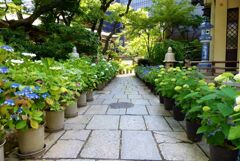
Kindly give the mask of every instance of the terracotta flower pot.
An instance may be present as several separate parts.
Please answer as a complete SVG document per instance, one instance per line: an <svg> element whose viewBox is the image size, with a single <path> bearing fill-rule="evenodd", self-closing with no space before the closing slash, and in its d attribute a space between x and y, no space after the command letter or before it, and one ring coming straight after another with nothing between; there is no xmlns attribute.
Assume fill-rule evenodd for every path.
<svg viewBox="0 0 240 161"><path fill-rule="evenodd" d="M77 102L75 102L65 107L65 113L64 111L65 117L66 118L70 118L78 116L77 106Z"/></svg>
<svg viewBox="0 0 240 161"><path fill-rule="evenodd" d="M165 110L172 110L175 105L175 100L173 99L169 99L171 98L164 97L164 104Z"/></svg>
<svg viewBox="0 0 240 161"><path fill-rule="evenodd" d="M173 107L173 116L175 120L179 121L183 121L185 118L185 114L186 113L182 112L181 108L176 105Z"/></svg>
<svg viewBox="0 0 240 161"><path fill-rule="evenodd" d="M49 132L56 132L60 131L64 129L64 112L63 110L61 111L46 111L46 131Z"/></svg>
<svg viewBox="0 0 240 161"><path fill-rule="evenodd" d="M200 123L196 121L192 122L193 121L186 120L186 131L188 139L194 142L198 142L201 141L202 137L202 134L197 134L197 132L198 128L202 125Z"/></svg>
<svg viewBox="0 0 240 161"><path fill-rule="evenodd" d="M87 93L86 97L87 95L87 101L89 102L94 100L93 95L93 90L88 90Z"/></svg>
<svg viewBox="0 0 240 161"><path fill-rule="evenodd" d="M6 141L7 140L2 140L4 141L0 141L0 161L4 161L4 145Z"/></svg>
<svg viewBox="0 0 240 161"><path fill-rule="evenodd" d="M210 160L213 161L237 161L238 157L239 150L232 150L218 146L212 145L210 145Z"/></svg>
<svg viewBox="0 0 240 161"><path fill-rule="evenodd" d="M78 97L77 106L79 107L83 107L87 105L87 99L86 92L82 92L80 95L79 99Z"/></svg>
<svg viewBox="0 0 240 161"><path fill-rule="evenodd" d="M19 151L20 153L25 155L30 154L28 155L41 151L44 147L44 126L40 126L39 129L30 129L19 131L18 132L18 137Z"/></svg>

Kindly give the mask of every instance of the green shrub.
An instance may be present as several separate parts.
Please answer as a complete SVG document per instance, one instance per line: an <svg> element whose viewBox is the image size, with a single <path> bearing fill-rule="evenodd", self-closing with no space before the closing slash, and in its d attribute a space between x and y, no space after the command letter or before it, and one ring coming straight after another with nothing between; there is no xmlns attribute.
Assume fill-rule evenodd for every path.
<svg viewBox="0 0 240 161"><path fill-rule="evenodd" d="M152 65L156 65L163 64L164 59L168 49L168 47L172 47L173 51L175 54L175 59L178 61L183 61L185 57L189 57L193 60L199 59L201 52L201 46L199 41L197 40L192 41L192 42L177 41L171 40L164 40L166 41L158 42L156 43L151 53L148 58L150 61Z"/></svg>
<svg viewBox="0 0 240 161"><path fill-rule="evenodd" d="M68 58L68 54L72 52L73 47L76 46L79 53L89 55L97 55L99 41L97 35L87 30L81 26L75 26L71 27L62 25L54 24L49 25L45 26L40 26L34 29L30 32L25 32L23 29L19 28L15 30L5 29L2 32L3 39L4 43L12 46L16 51L23 52L31 52L36 54L37 58L44 57L52 57L56 59L64 59Z"/></svg>

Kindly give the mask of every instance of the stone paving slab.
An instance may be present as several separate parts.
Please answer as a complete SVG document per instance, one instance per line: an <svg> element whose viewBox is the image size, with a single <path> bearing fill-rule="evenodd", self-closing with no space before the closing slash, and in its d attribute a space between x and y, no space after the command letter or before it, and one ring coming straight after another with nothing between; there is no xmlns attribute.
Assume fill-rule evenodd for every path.
<svg viewBox="0 0 240 161"><path fill-rule="evenodd" d="M146 123L148 131L149 130L164 131L172 131L172 130L169 126L168 124L162 116L144 116Z"/></svg>
<svg viewBox="0 0 240 161"><path fill-rule="evenodd" d="M80 130L85 129L86 125L87 124L74 123L70 124L66 123L65 126L65 130Z"/></svg>
<svg viewBox="0 0 240 161"><path fill-rule="evenodd" d="M123 131L122 141L122 145L121 158L124 159L143 160L160 160L162 159L159 153L158 149L151 132L147 131Z"/></svg>
<svg viewBox="0 0 240 161"><path fill-rule="evenodd" d="M78 115L81 115L85 113L90 107L90 105L86 105L88 106L78 108L77 111L78 111Z"/></svg>
<svg viewBox="0 0 240 161"><path fill-rule="evenodd" d="M120 123L120 129L123 130L146 130L146 127L142 116L121 116Z"/></svg>
<svg viewBox="0 0 240 161"><path fill-rule="evenodd" d="M84 143L83 141L77 140L60 140L45 154L44 158L76 158L78 154Z"/></svg>
<svg viewBox="0 0 240 161"><path fill-rule="evenodd" d="M80 140L84 141L87 140L88 137L91 131L89 130L68 130L70 131L66 131L66 132L61 138L61 139L70 140Z"/></svg>
<svg viewBox="0 0 240 161"><path fill-rule="evenodd" d="M108 108L108 105L93 105L87 110L86 114L105 114Z"/></svg>
<svg viewBox="0 0 240 161"><path fill-rule="evenodd" d="M164 143L187 143L185 142L191 143L191 141L187 139L187 136L185 132L159 132L155 131L153 132L156 139L157 143L161 144Z"/></svg>
<svg viewBox="0 0 240 161"><path fill-rule="evenodd" d="M111 131L95 130L97 131L93 131L91 136L81 153L80 156L86 158L96 158L113 159L117 159L119 158L120 142L120 131Z"/></svg>
<svg viewBox="0 0 240 161"><path fill-rule="evenodd" d="M174 120L173 117L165 117L165 119L166 119L168 123L171 127L173 130L173 131L177 131L175 132L180 131L184 131L184 130L180 124L179 125L178 121Z"/></svg>
<svg viewBox="0 0 240 161"><path fill-rule="evenodd" d="M150 105L150 103L148 99L132 99L132 103L136 105Z"/></svg>
<svg viewBox="0 0 240 161"><path fill-rule="evenodd" d="M150 115L158 115L167 116L171 116L171 113L169 111L165 110L164 109L163 105L148 105L146 106L148 110Z"/></svg>
<svg viewBox="0 0 240 161"><path fill-rule="evenodd" d="M64 131L60 131L60 132L50 134L45 140L46 147L46 151L61 137L64 133Z"/></svg>
<svg viewBox="0 0 240 161"><path fill-rule="evenodd" d="M108 129L106 130L114 129L118 129L119 123L119 122L120 117L119 116L109 115L95 115L86 128L89 129Z"/></svg>
<svg viewBox="0 0 240 161"><path fill-rule="evenodd" d="M159 146L161 151L164 158L164 159L174 161L207 161L209 160L206 156L200 149L196 144L181 143L173 144L165 143L167 144L160 144Z"/></svg>
<svg viewBox="0 0 240 161"><path fill-rule="evenodd" d="M110 114L115 115L121 115L126 114L126 110L128 110L126 108L116 109L109 108L107 112L107 114L108 114L112 115Z"/></svg>
<svg viewBox="0 0 240 161"><path fill-rule="evenodd" d="M66 119L65 123L75 123L82 124L86 124L90 121L93 116L94 115L79 115L79 117L72 118Z"/></svg>
<svg viewBox="0 0 240 161"><path fill-rule="evenodd" d="M128 108L126 114L135 115L148 115L148 112L145 106L143 105L134 105L134 107Z"/></svg>
<svg viewBox="0 0 240 161"><path fill-rule="evenodd" d="M59 159L56 161L94 161L96 160L86 159Z"/></svg>

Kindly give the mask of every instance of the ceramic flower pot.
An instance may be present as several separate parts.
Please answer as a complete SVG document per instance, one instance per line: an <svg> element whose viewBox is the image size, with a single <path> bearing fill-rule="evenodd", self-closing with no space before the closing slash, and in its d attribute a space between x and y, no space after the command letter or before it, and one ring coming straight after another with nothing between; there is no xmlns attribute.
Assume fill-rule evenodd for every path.
<svg viewBox="0 0 240 161"><path fill-rule="evenodd" d="M65 107L65 113L64 111L65 118L72 118L78 116L77 106L77 102L75 102Z"/></svg>
<svg viewBox="0 0 240 161"><path fill-rule="evenodd" d="M87 99L86 92L82 92L80 95L80 96L77 101L77 106L79 107L83 107L87 105Z"/></svg>
<svg viewBox="0 0 240 161"><path fill-rule="evenodd" d="M201 141L202 137L202 134L197 134L197 132L198 128L202 125L200 123L196 121L192 121L186 120L186 131L188 139L194 142L198 142Z"/></svg>
<svg viewBox="0 0 240 161"><path fill-rule="evenodd" d="M171 98L164 97L164 104L165 110L172 110L175 105L175 100L173 99L169 99Z"/></svg>
<svg viewBox="0 0 240 161"><path fill-rule="evenodd" d="M159 95L159 100L161 104L164 104L164 98L160 93Z"/></svg>
<svg viewBox="0 0 240 161"><path fill-rule="evenodd" d="M56 132L60 131L64 129L64 111L62 110L60 111L46 111L46 131L49 132Z"/></svg>
<svg viewBox="0 0 240 161"><path fill-rule="evenodd" d="M89 102L94 100L93 95L93 90L88 90L87 93L86 97L87 95L87 101Z"/></svg>
<svg viewBox="0 0 240 161"><path fill-rule="evenodd" d="M19 152L22 154L26 155L30 155L34 153L36 153L40 151L44 148L44 126L40 126L39 129L30 129L19 131L18 132L18 138Z"/></svg>
<svg viewBox="0 0 240 161"><path fill-rule="evenodd" d="M218 146L212 145L208 146L210 147L210 160L213 161L237 161L238 157L239 150L232 150Z"/></svg>
<svg viewBox="0 0 240 161"><path fill-rule="evenodd" d="M185 118L185 114L186 113L182 112L181 108L176 105L174 106L173 107L173 116L176 121L183 121Z"/></svg>
<svg viewBox="0 0 240 161"><path fill-rule="evenodd" d="M4 141L0 141L0 161L4 161L4 145L6 141L7 140L2 140Z"/></svg>

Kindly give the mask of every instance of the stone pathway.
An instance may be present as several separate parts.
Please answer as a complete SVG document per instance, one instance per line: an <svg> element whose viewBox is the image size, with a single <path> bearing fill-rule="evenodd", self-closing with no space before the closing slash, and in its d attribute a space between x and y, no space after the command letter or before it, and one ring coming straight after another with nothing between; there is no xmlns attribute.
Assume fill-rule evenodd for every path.
<svg viewBox="0 0 240 161"><path fill-rule="evenodd" d="M46 152L42 158L36 160L74 161L101 161L106 160L111 161L116 160L134 160L138 161L142 160L185 161L208 161L207 152L203 151L206 145L202 143L198 144L194 144L187 139L184 130L184 122L180 123L174 120L169 112L164 110L163 105L160 105L157 97L153 95L143 83L133 76L129 75L127 76L120 76L115 79L102 91L97 91L94 96L94 101L88 103L88 106L79 109L79 117L65 120L65 131L51 134L46 134L46 142L47 148ZM129 102L135 105L129 108L120 108L118 109L110 107L109 104L118 102ZM18 159L9 158L9 161L13 161Z"/></svg>

